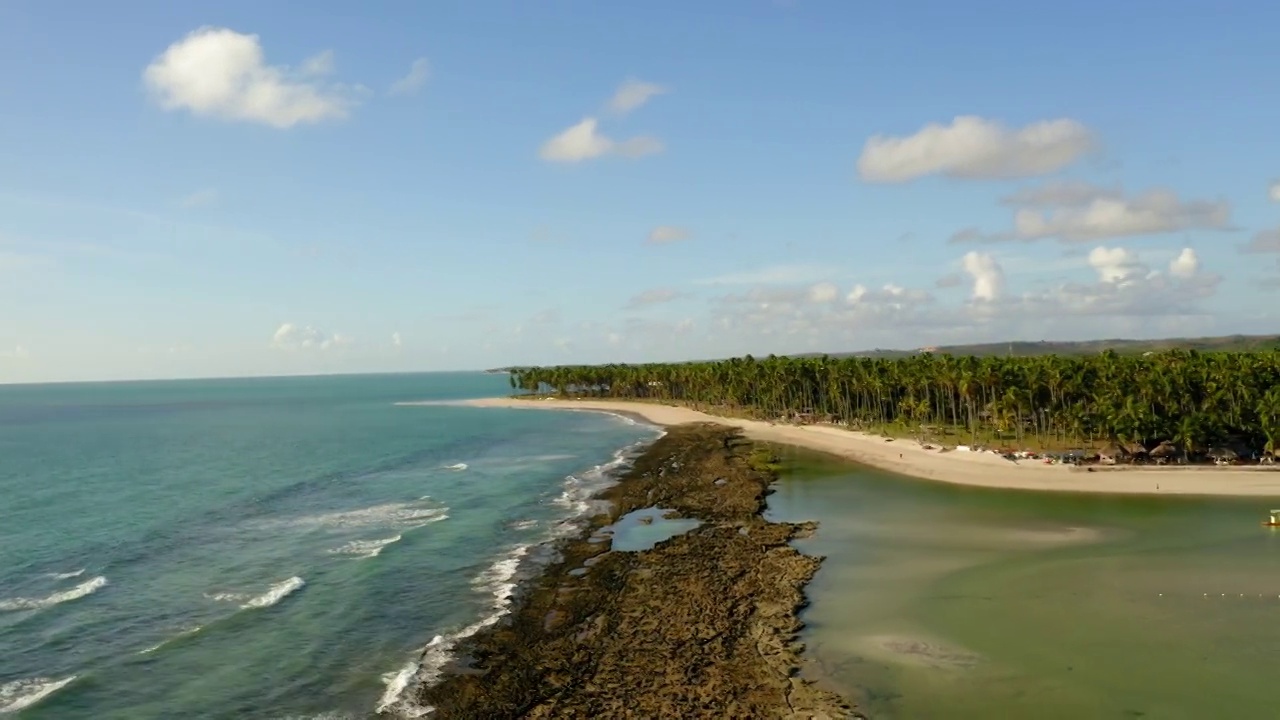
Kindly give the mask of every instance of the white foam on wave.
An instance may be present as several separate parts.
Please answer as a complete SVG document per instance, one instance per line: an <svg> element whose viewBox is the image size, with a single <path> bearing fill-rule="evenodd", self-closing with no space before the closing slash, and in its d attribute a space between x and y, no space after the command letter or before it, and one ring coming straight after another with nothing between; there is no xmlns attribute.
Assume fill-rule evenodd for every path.
<svg viewBox="0 0 1280 720"><path fill-rule="evenodd" d="M305 581L300 577L294 576L271 586L268 591L243 603L241 607L245 609L264 608L274 606L282 600L305 586Z"/></svg>
<svg viewBox="0 0 1280 720"><path fill-rule="evenodd" d="M538 520L534 519L523 520L517 521L511 524L511 529L521 531L531 529L538 525Z"/></svg>
<svg viewBox="0 0 1280 720"><path fill-rule="evenodd" d="M409 688L427 687L439 681L457 643L497 623L509 613L518 584L516 580L522 562L535 544L520 544L513 547L473 579L472 586L491 595L490 612L474 623L454 633L435 636L422 650L418 658L383 676L385 690L376 708L377 713L409 718L423 717L433 712L434 708L417 704L404 695ZM576 532L583 517L592 507L592 496L617 481L617 474L628 466L656 437L630 444L615 452L612 460L583 473L565 477L565 491L554 502L570 511L570 516L550 529L548 541ZM537 520L524 520L512 524L513 529L527 529L536 525ZM574 456L549 456L536 458L541 460L568 459ZM641 424L626 416L615 415L631 424ZM665 431L653 425L657 437L664 435Z"/></svg>
<svg viewBox="0 0 1280 720"><path fill-rule="evenodd" d="M14 598L0 601L0 611L37 610L84 597L93 593L108 584L107 578L103 576L98 576L84 582L71 589L53 594L42 598Z"/></svg>
<svg viewBox="0 0 1280 720"><path fill-rule="evenodd" d="M294 518L274 519L262 521L262 525L310 528L359 528L377 525L382 526L400 526L406 528L413 528L446 519L448 507L422 507L419 503L429 500L429 496L424 496L415 501L399 503L388 503L352 510L338 511Z"/></svg>
<svg viewBox="0 0 1280 720"><path fill-rule="evenodd" d="M457 643L498 622L510 611L511 601L518 585L515 581L521 562L532 546L526 543L514 547L473 579L472 586L491 595L491 612L476 622L452 634L435 636L422 650L418 659L410 661L396 671L385 674L382 678L386 688L377 706L377 713L390 713L400 717L417 718L431 713L434 708L417 704L404 697L405 691L411 687L425 687L433 684L441 678L444 667L452 657L452 652Z"/></svg>
<svg viewBox="0 0 1280 720"><path fill-rule="evenodd" d="M57 579L69 579L78 577L84 573L86 569L82 568L71 572L59 573L50 573L45 576L47 577Z"/></svg>
<svg viewBox="0 0 1280 720"><path fill-rule="evenodd" d="M76 675L61 679L37 678L22 679L5 683L0 686L0 714L14 713L29 707L40 701L75 680Z"/></svg>
<svg viewBox="0 0 1280 720"><path fill-rule="evenodd" d="M339 547L328 550L329 554L351 555L361 558L370 558L378 556L384 547L397 542L403 538L399 533L392 537L370 540L353 540Z"/></svg>
<svg viewBox="0 0 1280 720"><path fill-rule="evenodd" d="M444 466L442 469L457 471L463 471L468 469L468 464L460 462L450 465Z"/></svg>

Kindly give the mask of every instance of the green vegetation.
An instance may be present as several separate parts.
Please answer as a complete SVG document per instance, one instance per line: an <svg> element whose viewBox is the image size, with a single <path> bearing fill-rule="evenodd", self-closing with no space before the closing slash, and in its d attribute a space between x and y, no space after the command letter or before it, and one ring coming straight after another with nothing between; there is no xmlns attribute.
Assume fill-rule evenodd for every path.
<svg viewBox="0 0 1280 720"><path fill-rule="evenodd" d="M1093 356L984 357L919 354L904 358L743 358L699 363L512 368L511 386L525 392L681 403L718 414L804 422L831 422L859 428L955 437L958 442L1012 441L1021 447L1058 448L1107 441L1151 448L1165 442L1164 451L1192 457L1211 447L1225 447L1244 455L1273 450L1280 437L1280 352L1213 352L1178 350L1133 356L1109 350Z"/></svg>

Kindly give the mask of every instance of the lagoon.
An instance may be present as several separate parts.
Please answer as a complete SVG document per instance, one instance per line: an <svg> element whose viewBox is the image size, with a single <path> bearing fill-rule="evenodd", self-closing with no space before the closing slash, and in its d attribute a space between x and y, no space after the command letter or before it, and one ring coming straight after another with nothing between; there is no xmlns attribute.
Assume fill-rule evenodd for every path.
<svg viewBox="0 0 1280 720"><path fill-rule="evenodd" d="M1260 525L1274 500L1137 497L990 490L918 481L860 467L823 455L786 448L783 473L769 502L771 521L819 521L816 536L796 543L802 551L828 557L807 591L813 605L805 612L806 674L850 697L874 718L1176 718L1272 716L1276 711L1275 677L1280 664L1280 533Z"/></svg>

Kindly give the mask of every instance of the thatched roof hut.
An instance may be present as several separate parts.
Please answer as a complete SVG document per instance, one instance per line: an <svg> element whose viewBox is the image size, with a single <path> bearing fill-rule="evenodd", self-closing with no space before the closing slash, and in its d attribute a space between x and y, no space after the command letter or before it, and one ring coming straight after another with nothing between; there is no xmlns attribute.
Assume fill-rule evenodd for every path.
<svg viewBox="0 0 1280 720"><path fill-rule="evenodd" d="M1098 454L1099 461L1105 464L1112 464L1126 460L1130 457L1128 450L1121 445L1113 443L1100 450Z"/></svg>
<svg viewBox="0 0 1280 720"><path fill-rule="evenodd" d="M1165 460L1173 458L1179 455L1181 451L1171 442L1166 440L1162 442L1156 447L1149 452L1149 456L1154 459L1160 459Z"/></svg>
<svg viewBox="0 0 1280 720"><path fill-rule="evenodd" d="M1209 457L1213 458L1216 463L1228 463L1236 461L1239 457L1237 453L1230 448L1222 447L1213 447L1208 453Z"/></svg>

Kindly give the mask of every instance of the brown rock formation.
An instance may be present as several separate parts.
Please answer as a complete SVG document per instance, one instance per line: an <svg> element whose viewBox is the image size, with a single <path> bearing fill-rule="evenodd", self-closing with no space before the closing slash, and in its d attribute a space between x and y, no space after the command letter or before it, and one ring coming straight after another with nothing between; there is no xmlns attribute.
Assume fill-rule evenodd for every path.
<svg viewBox="0 0 1280 720"><path fill-rule="evenodd" d="M583 534L560 547L563 560L552 565L520 599L508 621L468 639L460 649L469 662L451 670L440 684L420 691L420 701L436 708L435 718L832 718L861 717L839 698L798 678L797 612L804 604L802 590L821 561L798 553L788 542L813 526L768 523L761 516L773 473L737 430L707 423L671 427L604 496L613 502L613 511L595 518ZM591 533L631 511L656 505L704 521L700 527L640 552L610 552L608 543L588 543Z"/></svg>

